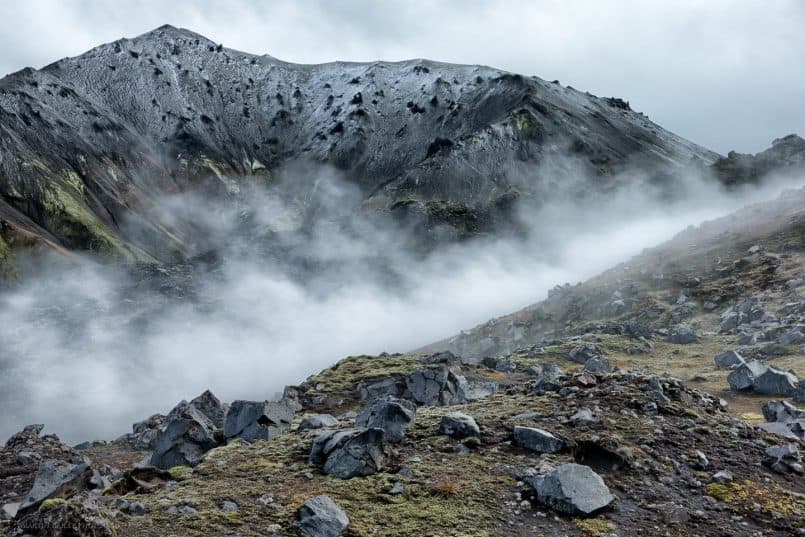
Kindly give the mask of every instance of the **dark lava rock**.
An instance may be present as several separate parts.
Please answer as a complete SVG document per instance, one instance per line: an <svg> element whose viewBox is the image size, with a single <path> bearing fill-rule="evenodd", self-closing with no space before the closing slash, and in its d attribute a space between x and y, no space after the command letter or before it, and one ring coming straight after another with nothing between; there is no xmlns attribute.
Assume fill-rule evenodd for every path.
<svg viewBox="0 0 805 537"><path fill-rule="evenodd" d="M301 422L297 431L301 431L313 429L318 429L328 427L333 427L339 422L335 417L329 414L315 414L304 418Z"/></svg>
<svg viewBox="0 0 805 537"><path fill-rule="evenodd" d="M597 346L591 343L584 343L574 348L570 351L568 356L570 360L584 365L589 359L600 356Z"/></svg>
<svg viewBox="0 0 805 537"><path fill-rule="evenodd" d="M801 456L798 448L796 444L788 444L768 447L765 451L765 457L762 463L778 473L784 473L793 472L799 474L803 474L803 468Z"/></svg>
<svg viewBox="0 0 805 537"><path fill-rule="evenodd" d="M173 416L159 433L154 442L154 451L149 462L153 466L165 469L177 466L195 466L201 461L203 454L219 445L214 437L214 425L208 418L193 406L188 405L179 413Z"/></svg>
<svg viewBox="0 0 805 537"><path fill-rule="evenodd" d="M674 330L666 339L666 341L677 344L688 344L697 342L699 338L686 324L679 324Z"/></svg>
<svg viewBox="0 0 805 537"><path fill-rule="evenodd" d="M601 356L596 356L587 360L584 364L583 370L596 374L605 374L611 372L612 368L610 363L608 359Z"/></svg>
<svg viewBox="0 0 805 537"><path fill-rule="evenodd" d="M92 475L92 469L85 461L74 464L53 460L47 460L42 462L37 470L33 487L19 507L18 516L34 510L45 500L53 498L68 498L79 492L88 488L90 479Z"/></svg>
<svg viewBox="0 0 805 537"><path fill-rule="evenodd" d="M389 443L398 443L402 441L405 435L405 430L415 423L416 408L414 404L406 400L387 396L368 403L361 411L355 419L355 426L362 428L374 428L383 430Z"/></svg>
<svg viewBox="0 0 805 537"><path fill-rule="evenodd" d="M728 369L743 364L745 361L741 355L737 351L731 350L730 351L726 351L715 356L714 361L717 368Z"/></svg>
<svg viewBox="0 0 805 537"><path fill-rule="evenodd" d="M289 431L295 413L293 408L284 401L250 401L238 400L231 404L225 418L224 427L224 435L226 439L240 438L247 441L258 440L266 440Z"/></svg>
<svg viewBox="0 0 805 537"><path fill-rule="evenodd" d="M514 438L516 445L540 453L555 453L561 451L565 448L565 444L563 440L549 432L538 428L519 426L515 426L514 431Z"/></svg>
<svg viewBox="0 0 805 537"><path fill-rule="evenodd" d="M347 480L357 476L367 476L379 472L386 463L388 457L384 441L385 435L384 431L380 429L344 429L335 431L326 431L319 434L314 440L309 457L309 464L322 465L324 473Z"/></svg>
<svg viewBox="0 0 805 537"><path fill-rule="evenodd" d="M460 412L451 412L442 417L439 426L439 433L456 438L462 438L474 436L480 436L480 429L474 418L467 414Z"/></svg>
<svg viewBox="0 0 805 537"><path fill-rule="evenodd" d="M309 537L338 537L345 531L350 522L349 518L343 510L327 495L320 495L307 500L299 510L298 515L298 524L300 531Z"/></svg>
<svg viewBox="0 0 805 537"><path fill-rule="evenodd" d="M539 501L559 512L571 515L591 516L607 508L615 499L601 477L587 466L571 463L561 465L543 477L531 478L528 481L536 490Z"/></svg>
<svg viewBox="0 0 805 537"><path fill-rule="evenodd" d="M439 369L426 369L414 371L405 378L406 392L406 398L410 398L420 404L432 406L443 406L464 403L468 400L466 391L468 387L466 380L460 373L458 369L445 366Z"/></svg>
<svg viewBox="0 0 805 537"><path fill-rule="evenodd" d="M728 381L732 390L739 391L753 391L760 394L775 396L790 396L795 393L799 381L792 373L783 371L755 360L737 366L728 376Z"/></svg>

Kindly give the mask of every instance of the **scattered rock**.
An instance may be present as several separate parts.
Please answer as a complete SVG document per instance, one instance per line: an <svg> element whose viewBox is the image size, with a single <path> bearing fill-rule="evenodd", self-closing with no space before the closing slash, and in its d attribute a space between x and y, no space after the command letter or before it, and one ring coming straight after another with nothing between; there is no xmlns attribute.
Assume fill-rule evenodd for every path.
<svg viewBox="0 0 805 537"><path fill-rule="evenodd" d="M333 427L339 422L335 417L329 414L315 414L304 418L301 422L297 430L302 431L314 429L318 429L328 427Z"/></svg>
<svg viewBox="0 0 805 537"><path fill-rule="evenodd" d="M561 465L543 477L531 478L527 480L536 490L539 501L559 512L571 515L591 516L607 508L615 499L601 477L587 466L571 463Z"/></svg>
<svg viewBox="0 0 805 537"><path fill-rule="evenodd" d="M778 473L786 473L793 472L799 474L803 474L803 467L800 453L796 445L791 443L783 445L768 447L765 451L765 457L762 463Z"/></svg>
<svg viewBox="0 0 805 537"><path fill-rule="evenodd" d="M697 342L699 339L692 329L685 324L678 324L674 330L666 339L666 341L677 344L688 344Z"/></svg>
<svg viewBox="0 0 805 537"><path fill-rule="evenodd" d="M300 531L309 537L339 537L350 524L349 516L328 496L320 495L307 500L300 509L298 513L298 524Z"/></svg>
<svg viewBox="0 0 805 537"><path fill-rule="evenodd" d="M612 368L608 359L601 356L595 356L587 360L584 364L584 370L596 374L605 374L611 372Z"/></svg>
<svg viewBox="0 0 805 537"><path fill-rule="evenodd" d="M724 369L729 369L742 364L746 362L737 351L731 350L730 351L726 351L715 356L714 360L716 367Z"/></svg>
<svg viewBox="0 0 805 537"><path fill-rule="evenodd" d="M344 479L349 479L353 477L371 475L381 470L387 461L386 447L384 442L385 434L382 429L346 429L335 431L325 431L321 433L314 439L309 458L309 463L322 466L325 473Z"/></svg>
<svg viewBox="0 0 805 537"><path fill-rule="evenodd" d="M583 344L574 348L570 351L568 356L570 360L580 364L584 364L592 358L600 356L598 349L593 343L584 343Z"/></svg>
<svg viewBox="0 0 805 537"><path fill-rule="evenodd" d="M563 440L555 436L549 432L538 428L519 426L514 426L514 437L516 445L540 453L555 453L561 451L565 448L565 444Z"/></svg>
<svg viewBox="0 0 805 537"><path fill-rule="evenodd" d="M73 464L55 460L45 460L40 464L36 474L33 487L19 506L18 514L23 514L35 510L46 500L56 498L68 498L89 487L89 481L92 476L92 470L86 462Z"/></svg>
<svg viewBox="0 0 805 537"><path fill-rule="evenodd" d="M591 410L587 408L580 408L577 412L570 417L570 421L574 427L592 427L597 425L601 422L594 416Z"/></svg>
<svg viewBox="0 0 805 537"><path fill-rule="evenodd" d="M375 400L366 405L355 419L355 426L362 428L375 428L383 430L389 443L398 443L402 441L405 435L405 430L415 423L416 407L409 401L389 396Z"/></svg>
<svg viewBox="0 0 805 537"><path fill-rule="evenodd" d="M420 404L432 406L444 406L463 403L468 400L466 395L467 383L465 378L460 374L457 368L444 366L439 369L427 369L414 371L405 378L406 394L410 398Z"/></svg>
<svg viewBox="0 0 805 537"><path fill-rule="evenodd" d="M478 425L473 417L467 414L460 412L452 412L442 417L439 428L439 433L456 438L475 437L480 436L480 430Z"/></svg>
<svg viewBox="0 0 805 537"><path fill-rule="evenodd" d="M192 405L186 405L177 413L172 416L165 427L159 433L154 442L154 451L149 460L149 464L156 467L166 469L176 466L195 466L201 461L203 454L219 445L214 437L214 425L208 418Z"/></svg>
<svg viewBox="0 0 805 537"><path fill-rule="evenodd" d="M285 401L248 401L238 400L231 404L225 418L224 429L224 435L226 439L240 438L247 441L258 440L266 440L289 431L295 411Z"/></svg>

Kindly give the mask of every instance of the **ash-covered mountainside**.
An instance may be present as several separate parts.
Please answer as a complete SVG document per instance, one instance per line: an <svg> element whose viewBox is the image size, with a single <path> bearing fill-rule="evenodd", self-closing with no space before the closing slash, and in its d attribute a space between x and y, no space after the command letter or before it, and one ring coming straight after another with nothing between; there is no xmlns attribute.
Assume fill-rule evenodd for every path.
<svg viewBox="0 0 805 537"><path fill-rule="evenodd" d="M380 213L431 238L451 240L499 229L511 222L516 200L544 201L549 197L646 180L674 181L668 174L681 167L711 165L719 156L658 127L619 98L600 98L562 85L481 66L452 65L424 60L300 65L228 49L190 31L165 26L141 36L102 45L78 57L63 59L40 70L25 69L0 80L0 255L14 247L39 244L70 250L90 250L129 260L177 260L211 249L193 218L183 218L163 202L175 195L193 191L232 201L266 187L297 214L317 213L311 198L321 176L320 164L338 171L360 194L346 213ZM626 169L647 172L622 176ZM304 217L290 225L304 226Z"/></svg>

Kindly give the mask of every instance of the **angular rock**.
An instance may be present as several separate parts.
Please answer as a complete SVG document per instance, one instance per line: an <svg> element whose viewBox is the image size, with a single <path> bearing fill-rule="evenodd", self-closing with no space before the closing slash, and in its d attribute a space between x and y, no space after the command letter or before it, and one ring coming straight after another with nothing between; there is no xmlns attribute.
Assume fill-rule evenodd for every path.
<svg viewBox="0 0 805 537"><path fill-rule="evenodd" d="M337 425L338 421L335 417L329 414L315 414L304 418L301 422L297 430L300 431L330 427Z"/></svg>
<svg viewBox="0 0 805 537"><path fill-rule="evenodd" d="M295 412L293 408L284 401L249 401L239 400L233 402L228 409L224 423L224 435L226 439L240 438L247 441L260 440L267 440L289 431L292 420Z"/></svg>
<svg viewBox="0 0 805 537"><path fill-rule="evenodd" d="M805 403L805 380L800 380L797 386L795 391L792 396L794 402Z"/></svg>
<svg viewBox="0 0 805 537"><path fill-rule="evenodd" d="M154 442L154 451L149 460L149 464L156 467L165 469L177 466L195 466L201 461L203 454L217 446L217 442L214 437L214 425L208 418L192 405L187 405L178 413L169 419L166 426L160 430Z"/></svg>
<svg viewBox="0 0 805 537"><path fill-rule="evenodd" d="M89 488L89 481L92 476L92 469L86 462L82 462L74 464L50 459L42 462L37 470L33 487L19 506L18 515L33 511L45 500L55 498L68 498L81 491Z"/></svg>
<svg viewBox="0 0 805 537"><path fill-rule="evenodd" d="M582 364L586 363L590 359L594 357L601 356L597 348L594 344L586 342L574 348L570 351L568 356L571 361Z"/></svg>
<svg viewBox="0 0 805 537"><path fill-rule="evenodd" d="M778 473L787 473L791 472L803 474L803 467L800 453L796 444L791 443L778 446L771 446L766 449L763 464L769 467L774 471Z"/></svg>
<svg viewBox="0 0 805 537"><path fill-rule="evenodd" d="M451 412L442 417L439 427L439 433L456 438L463 438L473 436L480 436L480 429L474 418L467 414L460 412Z"/></svg>
<svg viewBox="0 0 805 537"><path fill-rule="evenodd" d="M677 344L690 344L698 341L698 336L685 324L679 324L674 330L666 339L666 341Z"/></svg>
<svg viewBox="0 0 805 537"><path fill-rule="evenodd" d="M801 409L786 401L770 401L762 406L762 413L767 422L780 422L784 423L800 419L805 418L805 410Z"/></svg>
<svg viewBox="0 0 805 537"><path fill-rule="evenodd" d="M227 408L210 390L206 390L188 403L184 401L180 402L168 415L168 418L181 413L185 405L192 405L210 420L213 424L215 428L223 428Z"/></svg>
<svg viewBox="0 0 805 537"><path fill-rule="evenodd" d="M389 396L371 401L364 407L355 419L355 426L362 428L375 428L383 430L389 443L398 443L402 441L405 435L405 430L415 423L416 407L409 401Z"/></svg>
<svg viewBox="0 0 805 537"><path fill-rule="evenodd" d="M402 394L404 388L400 386L397 379L393 377L389 377L381 380L368 383L359 383L356 389L357 393L361 400L372 398L373 399L389 395L397 397Z"/></svg>
<svg viewBox="0 0 805 537"><path fill-rule="evenodd" d="M736 351L730 350L721 353L714 357L714 362L717 368L728 369L743 364L745 361L741 355Z"/></svg>
<svg viewBox="0 0 805 537"><path fill-rule="evenodd" d="M773 396L789 396L793 395L797 388L798 378L792 373L780 370L771 366L767 366L765 370L753 379L752 390L756 393Z"/></svg>
<svg viewBox="0 0 805 537"><path fill-rule="evenodd" d="M160 414L155 414L144 420L133 424L132 429L133 433L130 437L134 448L138 450L153 450L155 441L159 433L160 428L163 426L168 416Z"/></svg>
<svg viewBox="0 0 805 537"><path fill-rule="evenodd" d="M566 447L564 441L547 431L537 428L521 426L515 426L514 431L514 438L516 445L540 453L555 453L563 450Z"/></svg>
<svg viewBox="0 0 805 537"><path fill-rule="evenodd" d="M570 417L571 424L575 427L590 427L600 424L599 420L595 417L590 409L586 408L580 408L577 412Z"/></svg>
<svg viewBox="0 0 805 537"><path fill-rule="evenodd" d="M309 537L339 537L350 524L349 516L328 496L320 495L307 500L300 509L298 513L298 525L301 532Z"/></svg>
<svg viewBox="0 0 805 537"><path fill-rule="evenodd" d="M615 499L601 477L587 466L571 463L559 466L543 477L527 479L536 491L538 500L556 511L566 514L580 516L591 516L610 506Z"/></svg>
<svg viewBox="0 0 805 537"><path fill-rule="evenodd" d="M458 368L444 367L437 369L426 369L414 371L405 378L406 396L420 404L432 406L444 406L465 403L468 399L466 394L467 384L466 379L460 374Z"/></svg>
<svg viewBox="0 0 805 537"><path fill-rule="evenodd" d="M727 378L729 384L732 390L737 391L746 391L751 390L755 379L764 373L768 368L768 366L756 360L751 360L740 365L731 372Z"/></svg>
<svg viewBox="0 0 805 537"><path fill-rule="evenodd" d="M319 434L314 440L309 457L309 463L322 466L325 473L344 479L349 479L353 477L371 475L381 470L387 461L386 447L384 442L385 434L382 429L345 429L336 431L326 431Z"/></svg>
<svg viewBox="0 0 805 537"><path fill-rule="evenodd" d="M803 334L802 327L797 326L788 331L784 333L779 337L778 342L782 345L796 345L800 344L805 343L805 334Z"/></svg>
<svg viewBox="0 0 805 537"><path fill-rule="evenodd" d="M611 365L608 359L601 356L596 356L587 360L584 365L583 369L592 373L597 374L603 374L610 373L612 369Z"/></svg>
<svg viewBox="0 0 805 537"><path fill-rule="evenodd" d="M535 381L531 385L531 393L539 394L540 393L552 391L558 391L562 386L561 378L564 374L564 372L560 367L555 364L546 364L542 367L541 372Z"/></svg>

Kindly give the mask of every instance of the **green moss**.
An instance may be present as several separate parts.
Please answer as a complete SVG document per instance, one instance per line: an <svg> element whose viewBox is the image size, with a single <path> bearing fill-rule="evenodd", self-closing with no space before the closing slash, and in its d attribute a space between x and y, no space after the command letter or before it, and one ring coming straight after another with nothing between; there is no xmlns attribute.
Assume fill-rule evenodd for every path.
<svg viewBox="0 0 805 537"><path fill-rule="evenodd" d="M39 508L39 511L48 511L67 503L66 499L58 498L54 498L52 499L48 499L42 502Z"/></svg>
<svg viewBox="0 0 805 537"><path fill-rule="evenodd" d="M589 519L576 520L575 523L585 537L602 537L611 535L616 529L616 525L612 522L604 519L593 518Z"/></svg>
<svg viewBox="0 0 805 537"><path fill-rule="evenodd" d="M182 481L188 478L192 473L192 468L185 466L176 466L169 469L168 472L170 474L171 478L177 481Z"/></svg>

